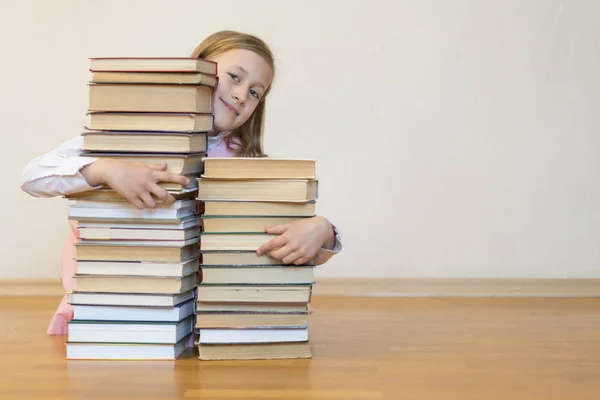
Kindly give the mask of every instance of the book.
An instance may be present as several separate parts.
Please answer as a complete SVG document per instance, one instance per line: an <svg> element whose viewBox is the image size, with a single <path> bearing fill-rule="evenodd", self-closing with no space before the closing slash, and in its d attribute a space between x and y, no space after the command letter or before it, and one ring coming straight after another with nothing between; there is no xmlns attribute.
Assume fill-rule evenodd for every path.
<svg viewBox="0 0 600 400"><path fill-rule="evenodd" d="M146 321L165 322L179 322L193 314L195 310L193 299L173 307L125 306L109 306L87 305L73 305L74 312L73 319L77 320L100 321L131 321L142 322Z"/></svg>
<svg viewBox="0 0 600 400"><path fill-rule="evenodd" d="M249 234L232 234L210 233L202 233L201 237L200 246L200 251L227 250L250 250L255 251L262 245L279 236L277 235L263 233Z"/></svg>
<svg viewBox="0 0 600 400"><path fill-rule="evenodd" d="M75 243L75 257L77 261L83 260L110 261L174 261L178 262L191 260L197 257L198 248L198 244L196 243L181 247L152 246L151 242L146 245L124 245L116 243L110 240L105 244L93 244Z"/></svg>
<svg viewBox="0 0 600 400"><path fill-rule="evenodd" d="M153 294L121 293L83 292L79 292L75 291L69 294L69 303L75 305L95 305L118 306L136 306L159 307L173 307L186 301L195 298L195 286L194 288L180 293L170 294Z"/></svg>
<svg viewBox="0 0 600 400"><path fill-rule="evenodd" d="M230 302L226 301L220 302L210 302L196 301L196 313L205 315L209 313L216 314L225 314L248 313L260 314L271 313L308 313L308 303L290 303L280 302L268 303L246 302Z"/></svg>
<svg viewBox="0 0 600 400"><path fill-rule="evenodd" d="M312 285L199 285L197 293L197 301L205 303L210 302L230 302L245 303L249 302L266 303L306 303L310 301Z"/></svg>
<svg viewBox="0 0 600 400"><path fill-rule="evenodd" d="M144 229L142 224L135 228L105 227L93 227L79 226L79 236L81 240L132 240L165 241L184 241L200 236L200 230L198 226L186 229Z"/></svg>
<svg viewBox="0 0 600 400"><path fill-rule="evenodd" d="M89 84L89 111L136 112L153 112L164 113L168 112L181 113L212 113L212 99L213 91L210 87L194 85L113 84Z"/></svg>
<svg viewBox="0 0 600 400"><path fill-rule="evenodd" d="M203 231L205 234L212 233L264 233L267 227L275 225L284 225L302 219L302 217L283 217L261 216L212 216L204 214L202 217Z"/></svg>
<svg viewBox="0 0 600 400"><path fill-rule="evenodd" d="M226 157L213 157L211 158L204 158L204 171L202 176L206 178L221 179L303 179L312 180L316 178L316 174L315 170L316 164L316 160L298 159L239 157L230 158Z"/></svg>
<svg viewBox="0 0 600 400"><path fill-rule="evenodd" d="M185 84L200 85L212 87L216 87L218 80L218 76L201 73L191 72L134 72L112 71L92 71L91 83L116 83L161 84Z"/></svg>
<svg viewBox="0 0 600 400"><path fill-rule="evenodd" d="M305 202L318 199L318 180L293 180L271 179L243 180L236 180L230 179L226 180L205 178L199 178L197 199L205 201L210 200L227 200L277 202Z"/></svg>
<svg viewBox="0 0 600 400"><path fill-rule="evenodd" d="M179 153L194 153L205 152L207 149L207 141L206 134L202 133L195 133L191 134L168 132L132 132L110 131L87 131L82 133L83 139L83 151L114 152ZM194 182L194 186L198 185Z"/></svg>
<svg viewBox="0 0 600 400"><path fill-rule="evenodd" d="M148 344L130 343L88 343L66 342L66 358L72 360L171 360L175 360L187 349L187 337L174 344L160 344L152 343Z"/></svg>
<svg viewBox="0 0 600 400"><path fill-rule="evenodd" d="M316 215L315 210L315 201L301 202L268 202L256 201L252 202L238 201L228 201L208 200L204 202L204 210L203 217L218 216L253 216L306 217L311 217Z"/></svg>
<svg viewBox="0 0 600 400"><path fill-rule="evenodd" d="M141 261L129 261L125 262L117 261L108 261L82 260L76 261L77 267L77 273L81 275L96 275L119 276L137 276L160 277L185 277L199 270L198 257L188 261L180 262L163 262Z"/></svg>
<svg viewBox="0 0 600 400"><path fill-rule="evenodd" d="M121 72L130 71L137 72L144 71L167 72L198 72L213 75L218 75L218 64L213 61L205 59L185 57L93 57L89 59L90 61L90 71L117 71Z"/></svg>
<svg viewBox="0 0 600 400"><path fill-rule="evenodd" d="M85 127L89 130L106 131L147 131L170 132L178 132L187 133L213 131L214 127L214 117L212 114L174 113L150 113L128 112L89 112L89 124Z"/></svg>
<svg viewBox="0 0 600 400"><path fill-rule="evenodd" d="M197 312L195 328L265 328L299 326L308 326L308 315L306 312L292 313L226 313L204 312Z"/></svg>
<svg viewBox="0 0 600 400"><path fill-rule="evenodd" d="M122 229L157 230L187 230L193 228L198 228L200 220L195 214L175 220L177 221L174 223L164 223L161 221L139 223L135 221L110 221L102 220L94 221L78 220L77 223L79 229L92 229L96 228L100 229Z"/></svg>
<svg viewBox="0 0 600 400"><path fill-rule="evenodd" d="M196 273L183 277L167 277L125 276L105 276L85 275L75 274L76 290L79 292L92 292L97 293L101 292L110 293L131 293L154 294L172 294L185 292L196 287L198 282L198 277Z"/></svg>
<svg viewBox="0 0 600 400"><path fill-rule="evenodd" d="M281 261L270 257L267 255L257 255L256 251L248 250L250 251L210 251L204 250L200 252L202 257L201 264L203 266L218 265L216 266L229 265L235 266L238 265L277 265L281 264Z"/></svg>
<svg viewBox="0 0 600 400"><path fill-rule="evenodd" d="M193 330L193 315L177 322L137 321L128 322L120 321L102 321L72 320L68 322L68 343L81 342L96 343L100 342L119 343L136 343L159 344L175 344L190 334Z"/></svg>
<svg viewBox="0 0 600 400"><path fill-rule="evenodd" d="M199 329L199 338L198 343L203 344L248 343L254 343L303 342L308 341L308 327L280 327L278 328L270 328L266 329L260 328L236 329L204 328Z"/></svg>
<svg viewBox="0 0 600 400"><path fill-rule="evenodd" d="M236 267L228 266L206 266L202 267L202 277L201 284L312 284L314 281L314 266L304 266L300 267L296 266L240 266Z"/></svg>
<svg viewBox="0 0 600 400"><path fill-rule="evenodd" d="M296 359L311 358L311 351L308 341L304 342L287 343L249 344L198 344L199 360L247 360L270 359Z"/></svg>
<svg viewBox="0 0 600 400"><path fill-rule="evenodd" d="M83 192L71 193L63 197L69 200L80 199L106 201L127 201L125 198L111 188L105 186L100 188ZM179 191L172 191L166 190L177 200L195 198L197 191L197 187L192 187L187 189L183 189ZM163 201L154 195L153 195L153 197L158 203ZM85 156L93 157L92 153Z"/></svg>

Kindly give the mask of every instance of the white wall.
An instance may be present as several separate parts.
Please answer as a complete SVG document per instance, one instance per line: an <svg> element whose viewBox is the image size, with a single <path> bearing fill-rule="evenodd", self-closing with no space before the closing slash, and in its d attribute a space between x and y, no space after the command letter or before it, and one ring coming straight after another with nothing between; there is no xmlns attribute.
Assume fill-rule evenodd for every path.
<svg viewBox="0 0 600 400"><path fill-rule="evenodd" d="M0 42L2 50L0 103L3 186L0 277L59 277L60 251L67 232L65 199L35 199L20 191L21 172L27 161L81 132L87 106L88 56L187 56L206 35L225 28L257 33L270 43L277 57L278 74L269 103L265 148L271 156L317 158L320 187L319 212L337 224L343 233L345 250L317 271L320 276L429 277L599 277L600 201L600 132L597 108L600 103L600 51L598 46L600 1L512 0L266 1L125 1L119 0L75 1L20 0L1 3Z"/></svg>

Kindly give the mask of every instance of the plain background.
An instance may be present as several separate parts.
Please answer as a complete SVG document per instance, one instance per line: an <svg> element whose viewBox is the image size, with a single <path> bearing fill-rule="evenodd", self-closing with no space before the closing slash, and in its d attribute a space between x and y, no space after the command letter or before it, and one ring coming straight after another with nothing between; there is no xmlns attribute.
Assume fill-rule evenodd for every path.
<svg viewBox="0 0 600 400"><path fill-rule="evenodd" d="M204 37L223 28L258 34L270 44L276 56L277 75L268 103L264 148L270 156L317 158L320 183L319 213L329 218L342 232L344 251L316 271L319 277L600 277L598 248L600 236L600 135L598 109L600 102L600 26L597 22L600 6L598 1L518 0L260 1L226 1L18 0L0 5L1 82L0 101L3 184L0 278L60 276L60 253L68 232L66 199L36 199L19 190L26 162L81 133L86 117L89 74L87 58L105 56L188 56Z"/></svg>

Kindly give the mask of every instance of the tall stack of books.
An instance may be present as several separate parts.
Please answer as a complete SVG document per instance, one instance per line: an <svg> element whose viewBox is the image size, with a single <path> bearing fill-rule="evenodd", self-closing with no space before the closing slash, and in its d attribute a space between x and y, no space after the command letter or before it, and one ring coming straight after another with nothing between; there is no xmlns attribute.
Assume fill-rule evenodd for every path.
<svg viewBox="0 0 600 400"><path fill-rule="evenodd" d="M194 328L195 294L199 278L199 203L196 198L198 178L202 171L207 142L206 132L213 129L212 94L217 81L217 64L209 61L189 58L91 58L92 82L89 87L90 122L83 134L84 156L150 164L167 163L167 172L186 175L190 180L189 186L160 181L159 186L171 193L176 200L170 205L155 195L156 207L139 209L108 187L67 196L72 202L69 211L70 219L77 221L81 241L76 244L76 289L70 296L70 303L74 305L74 318L69 324L67 359L176 359L184 350Z"/></svg>
<svg viewBox="0 0 600 400"><path fill-rule="evenodd" d="M199 360L311 358L308 333L308 311L314 279L314 266L311 262L299 266L287 265L267 255L258 256L256 250L263 244L279 236L265 233L265 227L284 224L314 216L318 182L315 175L315 160L263 158L204 158L204 173L199 180L198 199L204 202L200 245L202 279L198 289L196 305L196 329L198 336Z"/></svg>

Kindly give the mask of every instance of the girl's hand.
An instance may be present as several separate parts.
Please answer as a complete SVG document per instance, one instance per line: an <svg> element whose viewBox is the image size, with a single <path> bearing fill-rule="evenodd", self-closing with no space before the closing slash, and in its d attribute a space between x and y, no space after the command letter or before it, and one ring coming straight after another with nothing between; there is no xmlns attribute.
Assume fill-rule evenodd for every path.
<svg viewBox="0 0 600 400"><path fill-rule="evenodd" d="M326 218L322 217L315 217L298 220L287 224L271 226L265 229L266 233L279 235L279 236L264 244L256 251L258 255L266 254L273 258L280 260L285 264L292 264L299 265L307 263L314 258L322 247L329 248L333 248L335 241L335 236L332 226Z"/></svg>
<svg viewBox="0 0 600 400"><path fill-rule="evenodd" d="M111 159L101 159L82 168L81 172L90 186L107 185L133 204L139 209L146 207L153 208L157 205L151 194L168 203L174 202L174 197L156 183L161 182L172 182L187 185L190 180L182 175L166 173L167 163L149 165L139 162L127 162Z"/></svg>

